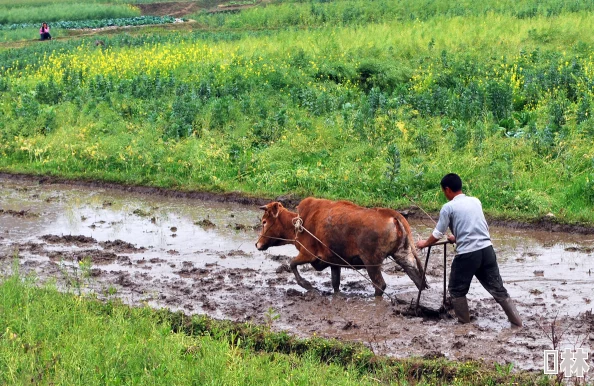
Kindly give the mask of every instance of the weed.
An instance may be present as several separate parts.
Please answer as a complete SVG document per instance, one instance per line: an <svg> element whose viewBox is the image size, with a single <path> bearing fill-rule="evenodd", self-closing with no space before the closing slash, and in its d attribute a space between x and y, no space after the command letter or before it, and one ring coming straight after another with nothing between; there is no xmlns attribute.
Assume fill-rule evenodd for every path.
<svg viewBox="0 0 594 386"><path fill-rule="evenodd" d="M274 308L270 307L269 307L264 316L265 322L269 329L270 328L271 328L274 321L280 319L280 315Z"/></svg>

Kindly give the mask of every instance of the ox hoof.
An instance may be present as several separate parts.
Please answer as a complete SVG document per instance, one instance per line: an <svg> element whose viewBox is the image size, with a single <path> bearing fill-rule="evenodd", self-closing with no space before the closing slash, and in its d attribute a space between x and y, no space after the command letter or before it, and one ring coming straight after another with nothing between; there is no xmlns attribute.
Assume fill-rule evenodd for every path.
<svg viewBox="0 0 594 386"><path fill-rule="evenodd" d="M298 282L299 285L306 290L309 291L315 290L315 288L310 282L306 281L301 281L303 282Z"/></svg>

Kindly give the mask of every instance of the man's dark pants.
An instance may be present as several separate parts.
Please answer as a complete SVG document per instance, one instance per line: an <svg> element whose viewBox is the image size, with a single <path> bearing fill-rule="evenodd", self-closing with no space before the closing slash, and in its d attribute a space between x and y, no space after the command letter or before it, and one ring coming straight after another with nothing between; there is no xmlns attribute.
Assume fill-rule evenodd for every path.
<svg viewBox="0 0 594 386"><path fill-rule="evenodd" d="M509 297L507 290L504 288L502 279L500 275L493 246L489 246L480 250L458 255L453 259L449 281L449 291L452 298L464 297L468 292L473 276L476 276L479 281L482 285L497 301L501 301Z"/></svg>

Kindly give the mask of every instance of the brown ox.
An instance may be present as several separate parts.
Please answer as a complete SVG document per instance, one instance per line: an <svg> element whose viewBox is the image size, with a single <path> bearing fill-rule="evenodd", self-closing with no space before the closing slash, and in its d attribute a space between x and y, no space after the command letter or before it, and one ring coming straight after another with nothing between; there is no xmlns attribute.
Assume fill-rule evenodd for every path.
<svg viewBox="0 0 594 386"><path fill-rule="evenodd" d="M333 201L311 198L303 199L297 208L297 213L289 211L278 202L272 202L260 208L264 210L262 221L262 231L256 244L257 250L265 250L271 247L293 243L300 252L289 264L298 284L308 290L313 289L311 283L301 277L297 269L299 265L310 263L316 270L320 271L330 266L331 270L332 285L335 292L339 291L341 266L350 266L357 269L365 268L374 284L376 296L382 296L386 285L381 273L381 265L388 256L392 256L419 288L422 284L422 266L417 253L408 222L398 211L385 208L364 208L347 201ZM296 229L295 224L299 216L303 222L302 226L306 230ZM412 251L412 256L407 252Z"/></svg>

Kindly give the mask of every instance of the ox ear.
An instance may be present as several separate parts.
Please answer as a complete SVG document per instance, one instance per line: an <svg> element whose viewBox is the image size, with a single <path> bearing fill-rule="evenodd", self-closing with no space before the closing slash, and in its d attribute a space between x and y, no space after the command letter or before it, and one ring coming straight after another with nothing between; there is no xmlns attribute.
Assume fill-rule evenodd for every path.
<svg viewBox="0 0 594 386"><path fill-rule="evenodd" d="M270 207L271 213L275 218L279 216L280 210L284 207L278 202L273 202Z"/></svg>

